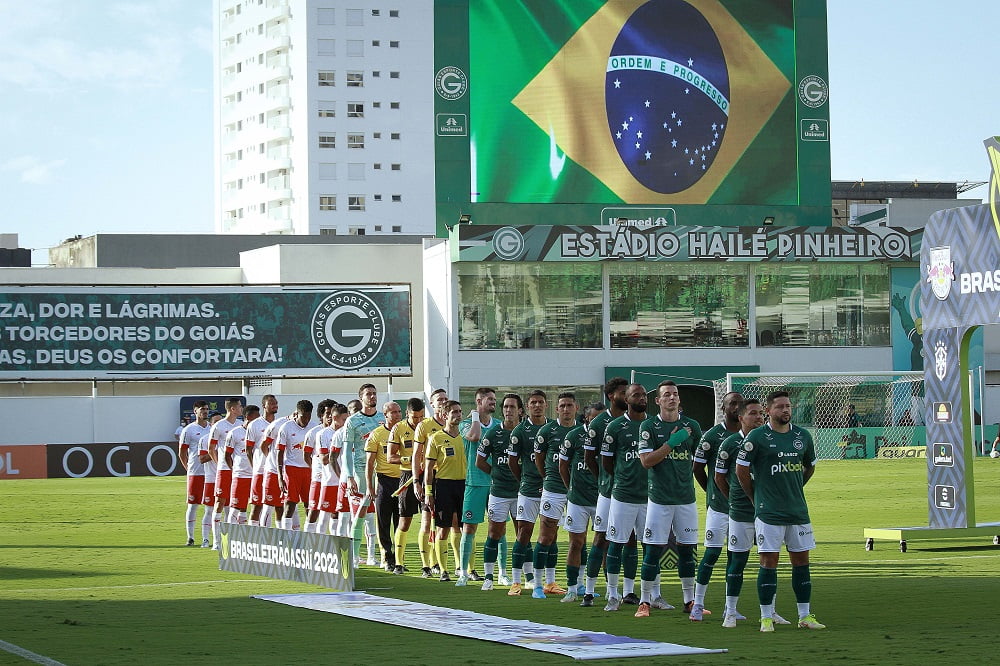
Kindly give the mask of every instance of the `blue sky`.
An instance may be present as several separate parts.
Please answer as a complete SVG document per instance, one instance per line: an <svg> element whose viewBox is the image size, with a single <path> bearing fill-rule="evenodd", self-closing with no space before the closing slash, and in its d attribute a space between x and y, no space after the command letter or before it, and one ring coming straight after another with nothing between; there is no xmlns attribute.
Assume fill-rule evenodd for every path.
<svg viewBox="0 0 1000 666"><path fill-rule="evenodd" d="M211 0L145 0L138 2L95 0L0 0L0 146L0 191L5 207L0 232L18 232L22 247L49 248L72 236L111 232L212 232L213 220ZM988 72L1000 19L1000 4L971 0L828 0L832 175L835 180L984 181L990 174L981 140L1000 131L1000 92ZM986 187L965 196L984 197ZM34 261L45 261L45 253L35 253Z"/></svg>

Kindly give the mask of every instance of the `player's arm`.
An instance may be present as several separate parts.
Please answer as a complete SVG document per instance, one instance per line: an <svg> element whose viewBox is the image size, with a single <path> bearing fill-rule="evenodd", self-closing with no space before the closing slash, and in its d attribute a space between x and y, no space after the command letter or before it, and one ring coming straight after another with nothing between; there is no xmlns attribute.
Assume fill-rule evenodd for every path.
<svg viewBox="0 0 1000 666"><path fill-rule="evenodd" d="M306 440L303 447L303 457L306 467L312 468L313 450L316 445L316 437L315 433L311 436L307 436Z"/></svg>
<svg viewBox="0 0 1000 666"><path fill-rule="evenodd" d="M424 438L424 430L421 423L417 427L414 433L413 452L411 458L411 470L414 481L414 491L418 499L422 496L425 450L426 441Z"/></svg>
<svg viewBox="0 0 1000 666"><path fill-rule="evenodd" d="M397 428L395 425L390 434L388 445L387 461L391 464L402 464L402 459L400 453L402 447L397 434Z"/></svg>
<svg viewBox="0 0 1000 666"><path fill-rule="evenodd" d="M706 462L698 460L694 460L692 469L694 477L702 489L703 490L707 490L708 478L706 468Z"/></svg>
<svg viewBox="0 0 1000 666"><path fill-rule="evenodd" d="M339 478L342 471L339 462L341 448L334 445L337 440L335 438L333 443L332 441L329 453L329 464L334 472L334 477Z"/></svg>
<svg viewBox="0 0 1000 666"><path fill-rule="evenodd" d="M815 471L815 464L804 465L803 476L803 485L805 485L812 477Z"/></svg>
<svg viewBox="0 0 1000 666"><path fill-rule="evenodd" d="M488 460L488 456L489 455L478 449L476 457L476 467L487 475L491 475L492 471L492 466Z"/></svg>
<svg viewBox="0 0 1000 666"><path fill-rule="evenodd" d="M742 488L752 503L754 502L754 492L753 481L749 464L742 464L738 462L736 470L737 478Z"/></svg>
<svg viewBox="0 0 1000 666"><path fill-rule="evenodd" d="M482 427L478 411L472 410L469 415L471 422L467 432L462 435L468 442L480 442L482 435Z"/></svg>
<svg viewBox="0 0 1000 666"><path fill-rule="evenodd" d="M226 445L224 451L224 459L227 466L231 469L233 468L233 451L232 432L228 436L227 434Z"/></svg>
<svg viewBox="0 0 1000 666"><path fill-rule="evenodd" d="M607 447L602 447L601 454L601 462L604 470L607 474L614 475L614 451Z"/></svg>
<svg viewBox="0 0 1000 666"><path fill-rule="evenodd" d="M283 494L285 490L284 470L285 450L288 435L283 432L279 431L277 441L277 461L278 473L277 475L280 488Z"/></svg>
<svg viewBox="0 0 1000 666"><path fill-rule="evenodd" d="M674 430L664 443L655 449L647 451L639 451L639 456L641 464L648 469L662 462L676 446L684 442L691 434L691 430L690 426L682 428L678 426ZM655 434L650 433L650 440L655 439Z"/></svg>
<svg viewBox="0 0 1000 666"><path fill-rule="evenodd" d="M183 433L179 442L178 449L178 457L186 473L189 471L188 454L189 447L183 438Z"/></svg>
<svg viewBox="0 0 1000 666"><path fill-rule="evenodd" d="M508 464L515 480L519 485L521 482L521 477L522 473L519 455L515 449L512 449L509 453L508 460Z"/></svg>
<svg viewBox="0 0 1000 666"><path fill-rule="evenodd" d="M729 498L730 489L728 479L728 475L721 473L717 470L714 473L714 481L721 494L728 500Z"/></svg>
<svg viewBox="0 0 1000 666"><path fill-rule="evenodd" d="M588 447L585 450L584 460L587 467L595 477L599 477L599 469L597 461L598 457L598 452L596 448Z"/></svg>
<svg viewBox="0 0 1000 666"><path fill-rule="evenodd" d="M209 457L212 461L217 463L219 462L218 453L218 446L219 442L217 438L213 427L213 432L211 432L209 441L208 450Z"/></svg>
<svg viewBox="0 0 1000 666"><path fill-rule="evenodd" d="M436 476L436 470L435 468L436 458L427 457L425 460L424 481L423 491L426 505L431 512L434 513L434 483ZM429 457L431 452L427 453Z"/></svg>
<svg viewBox="0 0 1000 666"><path fill-rule="evenodd" d="M559 463L559 473L564 485L568 488L570 487L570 460L560 452Z"/></svg>
<svg viewBox="0 0 1000 666"><path fill-rule="evenodd" d="M492 465L490 462L489 439L480 440L479 444L476 448L476 459L475 463L477 468L486 474L491 476L492 470Z"/></svg>
<svg viewBox="0 0 1000 666"><path fill-rule="evenodd" d="M366 452L366 466L365 470L366 486L369 490L370 494L374 492L374 487L373 483L377 452Z"/></svg>
<svg viewBox="0 0 1000 666"><path fill-rule="evenodd" d="M210 462L212 459L208 448L204 449L201 448L201 442L205 441L204 437L199 440L199 461L203 463Z"/></svg>
<svg viewBox="0 0 1000 666"><path fill-rule="evenodd" d="M540 476L544 479L546 475L545 464L547 453L547 443L543 443L539 446L536 440L536 444L534 447L533 461L538 471Z"/></svg>

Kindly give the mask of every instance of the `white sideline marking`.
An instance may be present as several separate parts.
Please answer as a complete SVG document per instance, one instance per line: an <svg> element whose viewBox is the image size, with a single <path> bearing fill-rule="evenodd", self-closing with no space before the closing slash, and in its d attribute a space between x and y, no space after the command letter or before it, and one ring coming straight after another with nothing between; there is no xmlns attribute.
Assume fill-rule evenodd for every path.
<svg viewBox="0 0 1000 666"><path fill-rule="evenodd" d="M31 592L31 593L50 592L109 590L154 587L164 587L194 585L210 584L217 583L241 583L245 582L268 583L284 582L276 579L256 578L254 579L216 580L194 581L166 583L159 583L124 585L60 588L45 588L23 589L4 590L4 593Z"/></svg>
<svg viewBox="0 0 1000 666"><path fill-rule="evenodd" d="M62 663L41 655L35 653L0 639L0 649L23 658L30 661L47 666L66 666Z"/></svg>
<svg viewBox="0 0 1000 666"><path fill-rule="evenodd" d="M870 564L874 563L895 564L904 564L934 561L950 561L964 559L995 559L997 554L985 555L965 555L930 557L912 557L908 554L900 559L890 560L886 559L880 560L834 560L818 562L810 562L811 566L833 566L845 564Z"/></svg>

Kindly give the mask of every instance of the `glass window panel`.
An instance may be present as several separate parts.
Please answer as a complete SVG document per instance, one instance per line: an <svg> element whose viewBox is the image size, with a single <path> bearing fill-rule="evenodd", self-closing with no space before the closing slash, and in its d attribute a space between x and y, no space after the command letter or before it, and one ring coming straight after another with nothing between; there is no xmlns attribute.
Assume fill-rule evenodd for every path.
<svg viewBox="0 0 1000 666"><path fill-rule="evenodd" d="M888 271L881 265L823 263L808 265L759 265L757 269L756 292L756 329L759 346L849 346L889 344L888 331Z"/></svg>
<svg viewBox="0 0 1000 666"><path fill-rule="evenodd" d="M890 346L890 283L888 266L881 264L865 264L860 267L863 296L862 308L863 344L870 346Z"/></svg>
<svg viewBox="0 0 1000 666"><path fill-rule="evenodd" d="M655 263L621 263L609 267L611 348L708 347L712 346L741 347L748 346L749 269L747 265L735 265L716 263L659 264Z"/></svg>
<svg viewBox="0 0 1000 666"><path fill-rule="evenodd" d="M459 343L462 349L559 348L599 348L602 343L602 289L601 266L584 264L502 263L463 264L458 264L460 328Z"/></svg>

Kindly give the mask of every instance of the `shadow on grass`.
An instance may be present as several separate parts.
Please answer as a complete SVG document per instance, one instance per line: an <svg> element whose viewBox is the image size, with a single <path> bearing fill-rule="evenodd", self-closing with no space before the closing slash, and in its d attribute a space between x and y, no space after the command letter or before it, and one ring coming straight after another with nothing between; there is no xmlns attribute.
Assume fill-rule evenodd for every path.
<svg viewBox="0 0 1000 666"><path fill-rule="evenodd" d="M163 549L189 550L194 551L201 550L197 547L187 547L183 545L174 545L166 544L156 545L150 544L146 545L138 544L74 544L70 543L62 544L56 544L49 543L45 544L0 544L0 550L5 549L110 549L122 549L126 550Z"/></svg>
<svg viewBox="0 0 1000 666"><path fill-rule="evenodd" d="M918 542L908 541L908 551L943 553L968 552L981 552L1000 555L1000 546L992 545L946 546L924 547L920 546Z"/></svg>
<svg viewBox="0 0 1000 666"><path fill-rule="evenodd" d="M55 569L0 566L0 580L8 581L21 580L67 578L105 577L111 575L125 575L124 572L117 573L104 570L96 571Z"/></svg>

